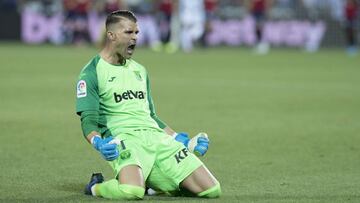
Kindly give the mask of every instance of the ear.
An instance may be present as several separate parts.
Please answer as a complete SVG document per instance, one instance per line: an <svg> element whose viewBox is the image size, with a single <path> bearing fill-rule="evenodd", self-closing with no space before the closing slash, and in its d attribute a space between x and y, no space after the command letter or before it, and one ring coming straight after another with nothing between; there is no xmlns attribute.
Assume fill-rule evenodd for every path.
<svg viewBox="0 0 360 203"><path fill-rule="evenodd" d="M110 31L108 31L107 34L107 36L110 41L114 41L116 37L114 33Z"/></svg>

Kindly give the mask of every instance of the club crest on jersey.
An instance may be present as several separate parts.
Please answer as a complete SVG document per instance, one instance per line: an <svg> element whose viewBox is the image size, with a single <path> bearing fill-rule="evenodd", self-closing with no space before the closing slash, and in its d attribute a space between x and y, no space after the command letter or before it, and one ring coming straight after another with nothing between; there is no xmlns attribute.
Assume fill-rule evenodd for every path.
<svg viewBox="0 0 360 203"><path fill-rule="evenodd" d="M79 98L86 97L87 93L86 87L86 83L85 80L80 80L77 84L77 98Z"/></svg>
<svg viewBox="0 0 360 203"><path fill-rule="evenodd" d="M140 71L134 71L134 73L136 77L139 81L142 81L142 77L141 76Z"/></svg>
<svg viewBox="0 0 360 203"><path fill-rule="evenodd" d="M131 152L128 150L123 150L125 151L121 151L120 155L119 155L122 160L123 160L127 159L131 157Z"/></svg>

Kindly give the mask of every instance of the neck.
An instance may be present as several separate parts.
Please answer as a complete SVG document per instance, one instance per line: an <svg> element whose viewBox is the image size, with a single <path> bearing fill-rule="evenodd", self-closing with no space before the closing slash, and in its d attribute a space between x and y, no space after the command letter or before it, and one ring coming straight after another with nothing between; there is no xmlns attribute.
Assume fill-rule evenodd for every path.
<svg viewBox="0 0 360 203"><path fill-rule="evenodd" d="M111 49L111 48L107 46L100 52L100 56L107 62L114 65L125 65L126 61L126 59L118 53L117 53L115 49Z"/></svg>

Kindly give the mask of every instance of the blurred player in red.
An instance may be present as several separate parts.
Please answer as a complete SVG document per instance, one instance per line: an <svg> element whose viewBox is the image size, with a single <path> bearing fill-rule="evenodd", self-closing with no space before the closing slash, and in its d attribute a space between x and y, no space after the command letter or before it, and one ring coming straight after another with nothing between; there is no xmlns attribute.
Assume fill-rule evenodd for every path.
<svg viewBox="0 0 360 203"><path fill-rule="evenodd" d="M65 29L65 38L66 42L75 44L79 45L85 43L89 43L90 41L89 30L87 21L88 15L88 13L93 3L89 0L78 0L74 1L68 0L64 0L63 2L65 13L65 21L64 25Z"/></svg>
<svg viewBox="0 0 360 203"><path fill-rule="evenodd" d="M272 3L272 0L248 0L248 6L249 10L255 21L255 25L256 43L256 50L255 48L256 53L261 54L266 54L269 50L269 44L265 41L263 39L263 27L266 20L267 14Z"/></svg>
<svg viewBox="0 0 360 203"><path fill-rule="evenodd" d="M158 0L156 1L158 12L158 18L160 30L161 38L161 42L164 44L166 44L170 42L171 28L170 24L172 15L172 1L170 0Z"/></svg>
<svg viewBox="0 0 360 203"><path fill-rule="evenodd" d="M157 14L156 16L158 21L160 34L161 44L160 50L164 49L163 50L168 53L174 53L178 50L179 46L179 35L180 29L179 14L178 9L179 0L155 0L155 2L157 10Z"/></svg>
<svg viewBox="0 0 360 203"><path fill-rule="evenodd" d="M345 17L345 27L347 46L347 51L349 55L353 55L357 54L357 49L356 44L357 42L356 37L357 29L356 31L357 21L357 17L359 10L359 3L355 0L346 0L344 11Z"/></svg>
<svg viewBox="0 0 360 203"><path fill-rule="evenodd" d="M212 26L211 21L215 18L215 14L218 7L218 0L204 0L205 10L205 27L203 35L201 37L200 41L203 47L207 47L208 45L206 40L207 36L212 30Z"/></svg>

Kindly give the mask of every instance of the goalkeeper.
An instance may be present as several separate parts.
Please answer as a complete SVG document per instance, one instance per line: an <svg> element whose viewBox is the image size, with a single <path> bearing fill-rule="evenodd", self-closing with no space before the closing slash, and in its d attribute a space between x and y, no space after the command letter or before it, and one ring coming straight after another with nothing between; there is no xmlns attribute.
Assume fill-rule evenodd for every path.
<svg viewBox="0 0 360 203"><path fill-rule="evenodd" d="M115 11L107 16L106 23L106 45L81 71L77 85L76 113L81 117L81 126L85 137L110 165L116 174L114 179L106 181L100 173L93 174L89 183L85 189L85 194L112 199L143 199L146 187L172 195L190 194L195 196L212 198L219 197L221 193L220 184L199 159L193 153L189 152L188 147L190 140L187 134L183 133L178 134L158 118L155 112L150 90L149 78L146 69L141 65L131 59L136 45L138 31L137 20L131 11ZM195 147L193 151L201 155L205 154L208 148L209 140L205 137L199 137L195 142Z"/></svg>

